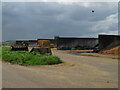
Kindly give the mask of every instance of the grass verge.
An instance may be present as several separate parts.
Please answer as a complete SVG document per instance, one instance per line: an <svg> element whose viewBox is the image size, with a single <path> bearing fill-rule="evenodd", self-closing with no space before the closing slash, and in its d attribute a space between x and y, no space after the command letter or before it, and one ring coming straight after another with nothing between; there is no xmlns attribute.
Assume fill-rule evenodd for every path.
<svg viewBox="0 0 120 90"><path fill-rule="evenodd" d="M12 63L16 63L26 65L49 65L62 63L61 59L59 57L55 56L53 56L50 54L41 55L40 53L36 52L31 52L31 53L27 51L11 51L9 47L2 47L2 60L7 61Z"/></svg>

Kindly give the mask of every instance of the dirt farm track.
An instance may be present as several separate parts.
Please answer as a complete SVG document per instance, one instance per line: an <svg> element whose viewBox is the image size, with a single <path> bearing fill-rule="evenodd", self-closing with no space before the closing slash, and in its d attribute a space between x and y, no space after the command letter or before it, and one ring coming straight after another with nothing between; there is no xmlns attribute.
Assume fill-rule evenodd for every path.
<svg viewBox="0 0 120 90"><path fill-rule="evenodd" d="M14 64L11 64L3 62L2 67L2 87L5 88L117 88L118 86L118 60L116 59L100 57L84 56L68 54L68 53L61 51L60 51L53 49L52 51L54 55L59 56L64 62L63 64L47 66L48 65L42 66L22 66Z"/></svg>

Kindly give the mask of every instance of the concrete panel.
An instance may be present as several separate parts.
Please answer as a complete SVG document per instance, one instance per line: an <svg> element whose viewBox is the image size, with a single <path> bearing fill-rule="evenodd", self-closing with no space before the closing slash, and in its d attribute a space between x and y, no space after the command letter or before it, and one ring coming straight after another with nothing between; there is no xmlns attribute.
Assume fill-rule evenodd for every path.
<svg viewBox="0 0 120 90"><path fill-rule="evenodd" d="M67 38L61 37L57 37L56 40L57 45L57 49L59 49L63 47L66 48L74 48L79 47L84 48L85 47L92 48L96 45L98 44L98 39L96 38Z"/></svg>
<svg viewBox="0 0 120 90"><path fill-rule="evenodd" d="M99 50L102 50L109 49L116 46L120 45L120 36L118 35L99 35Z"/></svg>

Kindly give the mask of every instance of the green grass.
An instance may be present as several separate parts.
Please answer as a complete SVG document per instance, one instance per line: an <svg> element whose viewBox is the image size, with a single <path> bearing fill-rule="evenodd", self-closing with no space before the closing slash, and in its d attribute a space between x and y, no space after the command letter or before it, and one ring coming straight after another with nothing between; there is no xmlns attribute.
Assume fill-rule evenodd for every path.
<svg viewBox="0 0 120 90"><path fill-rule="evenodd" d="M36 52L31 52L31 53L27 51L11 51L9 47L2 47L2 60L7 61L12 63L16 63L26 65L49 65L62 63L62 62L59 57L55 56L53 56L50 54L41 55L40 53Z"/></svg>
<svg viewBox="0 0 120 90"><path fill-rule="evenodd" d="M2 47L0 45L0 61L2 58Z"/></svg>

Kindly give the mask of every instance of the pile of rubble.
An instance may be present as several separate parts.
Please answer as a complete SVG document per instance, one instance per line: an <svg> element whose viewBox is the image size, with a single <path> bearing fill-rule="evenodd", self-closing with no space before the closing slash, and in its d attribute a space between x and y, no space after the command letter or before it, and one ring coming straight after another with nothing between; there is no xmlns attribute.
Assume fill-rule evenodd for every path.
<svg viewBox="0 0 120 90"><path fill-rule="evenodd" d="M120 55L120 45L115 47L114 47L110 49L105 50L101 50L99 53L104 54L109 54Z"/></svg>

